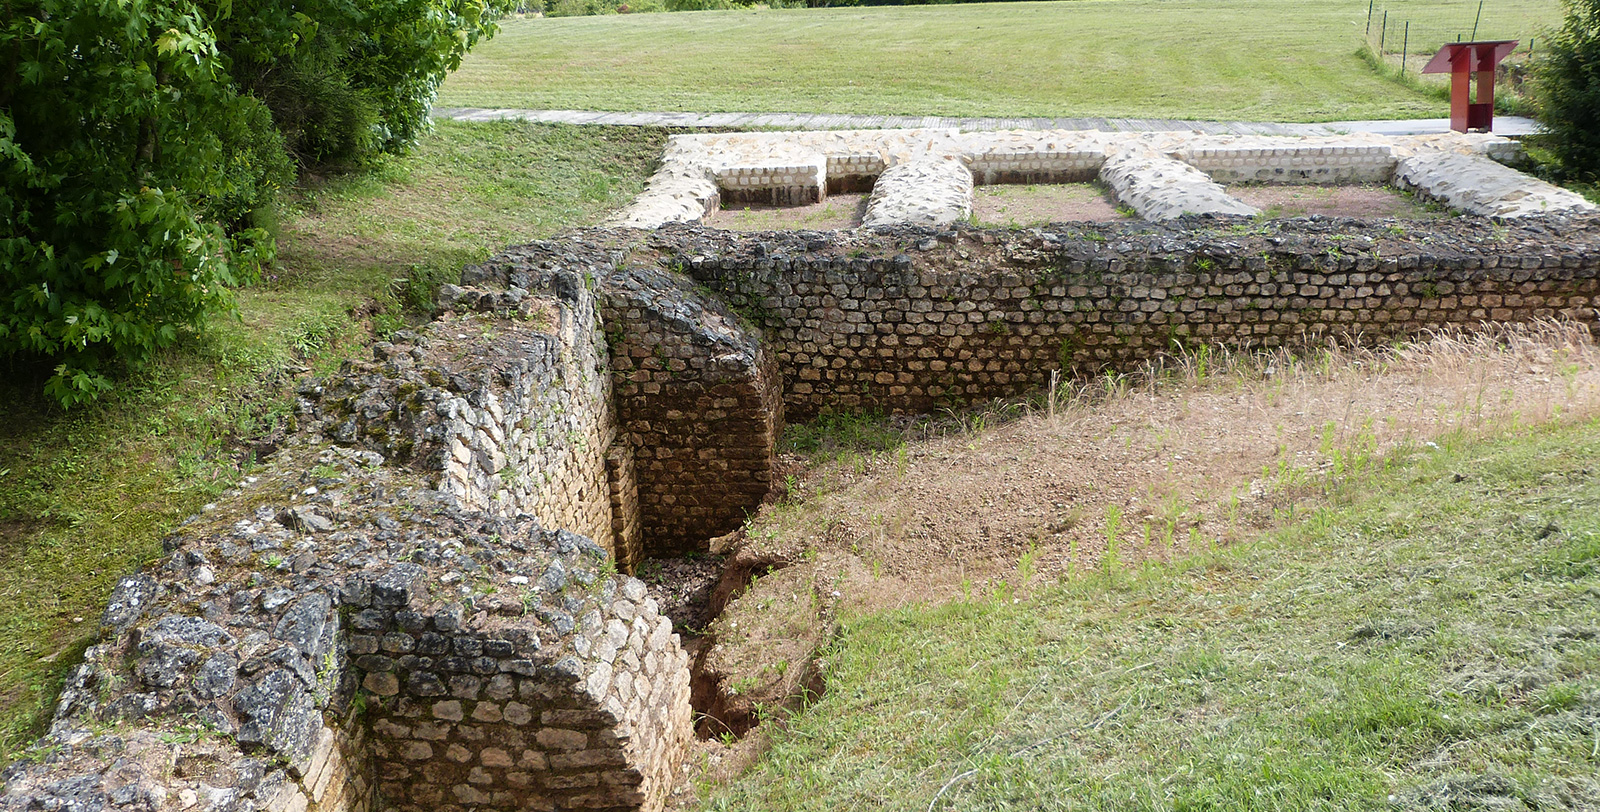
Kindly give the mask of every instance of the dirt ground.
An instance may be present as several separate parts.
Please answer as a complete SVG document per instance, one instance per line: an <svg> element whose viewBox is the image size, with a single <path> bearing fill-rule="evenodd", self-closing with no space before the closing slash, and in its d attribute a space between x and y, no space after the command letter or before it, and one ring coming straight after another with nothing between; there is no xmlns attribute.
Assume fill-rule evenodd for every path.
<svg viewBox="0 0 1600 812"><path fill-rule="evenodd" d="M1054 222L1113 221L1128 218L1108 188L1102 183L1067 183L1059 184L979 186L974 190L972 218L977 225L996 227L1030 227ZM1390 187L1375 185L1332 186L1243 184L1227 187L1230 194L1262 210L1266 216L1276 218L1303 217L1313 214L1359 218L1438 219L1451 215L1443 208L1420 203ZM738 231L792 230L796 229L835 230L859 227L869 195L862 193L834 194L821 203L797 207L779 207L755 204L734 204L708 215L704 222L712 227Z"/></svg>
<svg viewBox="0 0 1600 812"><path fill-rule="evenodd" d="M796 457L784 496L766 506L733 548L731 567L766 571L711 626L697 678L722 692L707 709L736 730L815 689L810 659L834 632L836 618L1005 590L1013 594L1105 564L1109 554L1122 566L1227 544L1301 519L1336 495L1341 480L1455 440L1546 420L1600 415L1600 351L1582 326L1546 324L1475 334L1449 333L1393 350L1332 349L1303 356L1190 356L1153 375L1107 378L1065 386L1052 416L1048 403L1036 403L1014 420L1015 409L955 416L923 427L901 451L851 455L810 467ZM760 727L740 742L727 735L702 742L685 773L710 781L736 774L762 750ZM676 802L693 799L687 787Z"/></svg>
<svg viewBox="0 0 1600 812"><path fill-rule="evenodd" d="M839 193L820 203L795 207L779 207L755 204L732 204L708 215L703 222L710 227L734 231L801 230L840 230L859 226L865 211L868 195L864 193Z"/></svg>
<svg viewBox="0 0 1600 812"><path fill-rule="evenodd" d="M1314 214L1358 218L1391 218L1415 220L1436 219L1450 216L1450 212L1442 207L1419 202L1391 187L1370 184L1334 186L1241 184L1226 187L1229 194L1259 209L1269 218L1285 218L1302 217Z"/></svg>
<svg viewBox="0 0 1600 812"><path fill-rule="evenodd" d="M1111 539L1119 559L1166 558L1198 545L1225 544L1263 528L1356 464L1375 464L1397 449L1421 449L1457 433L1476 434L1510 423L1537 423L1558 415L1600 413L1600 352L1579 327L1547 327L1539 332L1510 331L1512 346L1495 345L1492 336L1451 334L1392 353L1340 350L1319 358L1208 358L1202 374L1195 358L1163 380L1101 379L1086 386L1052 418L1039 412L1001 426L908 444L905 455L848 458L797 477L786 502L766 509L750 529L746 554L797 561L812 551L847 553L860 559L873 578L839 600L849 610L876 611L911 601L944 600L1014 573L1031 547L1035 576L1053 580L1099 564Z"/></svg>
<svg viewBox="0 0 1600 812"><path fill-rule="evenodd" d="M1055 222L1108 221L1124 219L1128 216L1120 212L1114 196L1103 183L1063 183L1061 184L980 186L975 189L973 200L973 218L978 225L998 227L1026 227Z"/></svg>

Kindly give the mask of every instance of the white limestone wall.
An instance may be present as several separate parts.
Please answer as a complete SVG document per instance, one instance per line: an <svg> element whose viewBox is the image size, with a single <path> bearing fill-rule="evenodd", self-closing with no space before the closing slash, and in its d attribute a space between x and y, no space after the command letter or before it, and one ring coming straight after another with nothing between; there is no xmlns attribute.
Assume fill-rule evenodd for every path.
<svg viewBox="0 0 1600 812"><path fill-rule="evenodd" d="M1109 185L1122 203L1132 208L1143 218L1152 221L1168 221L1187 214L1212 214L1250 216L1259 214L1260 210L1228 195L1225 189L1200 170L1184 162L1168 157L1142 145L1132 145L1107 158L1100 175Z"/></svg>
<svg viewBox="0 0 1600 812"><path fill-rule="evenodd" d="M1270 138L1233 140L1197 140L1176 150L1172 156L1224 183L1324 184L1384 183L1390 179L1396 163L1393 145L1338 141L1309 144Z"/></svg>
<svg viewBox="0 0 1600 812"><path fill-rule="evenodd" d="M1388 183L1403 162L1408 170L1402 181L1468 211L1506 216L1582 208L1581 201L1555 193L1547 184L1492 162L1514 159L1520 152L1517 143L1493 135L1452 133L1421 136L1352 135L1331 137L1218 136L1195 133L1112 133L1081 131L960 132L947 129L908 129L680 135L669 139L662 165L643 194L606 224L650 229L668 222L695 222L719 205L725 194L745 201L768 198L778 204L804 203L825 198L830 179L852 188L892 179L896 188L876 196L881 204L865 225L899 222L940 223L967 216L972 203L951 197L970 184L1067 182L1102 178L1143 217L1167 220L1187 212L1254 216L1258 211L1226 195L1218 183ZM946 169L961 163L972 177L964 183Z"/></svg>
<svg viewBox="0 0 1600 812"><path fill-rule="evenodd" d="M863 217L863 226L898 224L938 225L965 219L972 213L973 175L965 162L958 157L930 157L891 166L878 177Z"/></svg>
<svg viewBox="0 0 1600 812"><path fill-rule="evenodd" d="M1399 160L1395 176L1395 184L1471 214L1504 217L1518 217L1550 213L1594 210L1594 206L1580 195L1544 182L1481 156L1448 152L1426 151Z"/></svg>

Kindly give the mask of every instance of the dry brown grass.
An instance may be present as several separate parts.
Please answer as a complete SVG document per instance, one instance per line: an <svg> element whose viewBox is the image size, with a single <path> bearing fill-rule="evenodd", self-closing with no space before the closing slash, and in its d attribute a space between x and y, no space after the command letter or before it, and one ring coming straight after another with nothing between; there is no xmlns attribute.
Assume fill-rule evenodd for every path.
<svg viewBox="0 0 1600 812"><path fill-rule="evenodd" d="M763 510L739 541L735 559L788 563L788 567L759 580L714 623L706 673L740 689L727 708L744 714L781 705L797 685L793 675L833 619L1005 591L1015 594L1098 567L1125 566L1228 545L1340 501L1350 486L1396 462L1521 425L1600 414L1600 350L1583 324L1545 321L1468 330L1442 330L1414 341L1375 349L1338 341L1309 351L1254 353L1207 349L1150 362L1140 373L1064 382L1051 397L1004 403L912 426L906 444L890 451L840 455L791 478L787 497ZM808 629L796 634L795 606L807 606Z"/></svg>
<svg viewBox="0 0 1600 812"><path fill-rule="evenodd" d="M1308 352L1239 353L1212 348L1149 362L1141 372L1065 383L1059 388L1053 417L1046 400L1005 404L921 425L904 451L845 456L795 478L788 500L760 515L750 528L749 550L788 560L834 552L854 556L875 576L858 609L871 610L906 599L937 600L1011 572L1030 550L1038 576L1051 577L1098 565L1110 546L1122 561L1179 554L1197 545L1223 544L1304 511L1308 500L1336 498L1339 480L1375 467L1396 452L1475 437L1501 428L1600 410L1600 352L1582 324L1546 321L1531 324L1440 331L1415 341L1376 349L1338 341Z"/></svg>

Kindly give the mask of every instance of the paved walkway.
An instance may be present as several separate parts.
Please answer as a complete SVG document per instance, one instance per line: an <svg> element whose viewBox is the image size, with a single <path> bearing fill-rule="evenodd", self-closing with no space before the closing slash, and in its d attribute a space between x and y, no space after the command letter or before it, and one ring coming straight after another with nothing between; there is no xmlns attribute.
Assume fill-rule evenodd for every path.
<svg viewBox="0 0 1600 812"><path fill-rule="evenodd" d="M1194 131L1218 135L1259 135L1324 136L1363 132L1385 135L1417 135L1448 132L1449 119L1430 119L1334 122L1313 124L1101 118L971 118L775 113L610 112L555 110L460 108L435 108L434 116L469 122L514 119L548 123L705 128L823 130L894 128L954 128L964 130L1094 130L1112 132ZM1507 116L1495 118L1495 134L1515 138L1536 133L1538 124L1530 118Z"/></svg>

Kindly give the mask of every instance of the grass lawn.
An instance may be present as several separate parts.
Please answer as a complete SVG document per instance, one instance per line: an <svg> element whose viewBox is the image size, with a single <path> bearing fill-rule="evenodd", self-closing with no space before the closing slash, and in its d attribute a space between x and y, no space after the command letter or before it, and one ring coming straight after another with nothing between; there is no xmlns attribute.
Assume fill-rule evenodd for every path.
<svg viewBox="0 0 1600 812"><path fill-rule="evenodd" d="M661 130L442 123L411 157L394 160L371 175L326 180L310 185L286 204L281 212L280 267L262 287L241 291L239 319L219 318L95 407L64 414L40 401L35 371L0 364L0 517L0 764L42 732L64 670L74 664L94 633L105 598L116 579L158 556L162 534L249 470L253 438L269 432L290 414L289 380L305 367L334 367L351 354L363 354L373 326L397 326L403 314L396 299L417 290L394 279L437 280L509 243L547 236L566 226L591 224L638 193L665 140Z"/></svg>
<svg viewBox="0 0 1600 812"><path fill-rule="evenodd" d="M1053 116L1308 121L1444 116L1448 112L1437 98L1381 78L1355 54L1364 40L1368 3L1355 0L1062 0L1058 2L705 12L509 20L495 39L479 45L441 90L441 105L599 110L730 111L977 116ZM1494 3L1496 20L1525 19L1529 33L1560 20L1559 0L1506 0ZM1432 15L1441 3L1422 3Z"/></svg>
<svg viewBox="0 0 1600 812"><path fill-rule="evenodd" d="M748 810L927 809L1240 810L1396 809L1595 809L1600 803L1600 474L1600 425L1592 421L1523 431L1489 443L1447 442L1394 457L1395 465L1354 483L1347 502L1266 538L1169 564L1081 576L1024 595L1002 588L946 606L843 619L842 637L824 655L826 695L793 718L755 768L728 786L708 791L707 808Z"/></svg>

